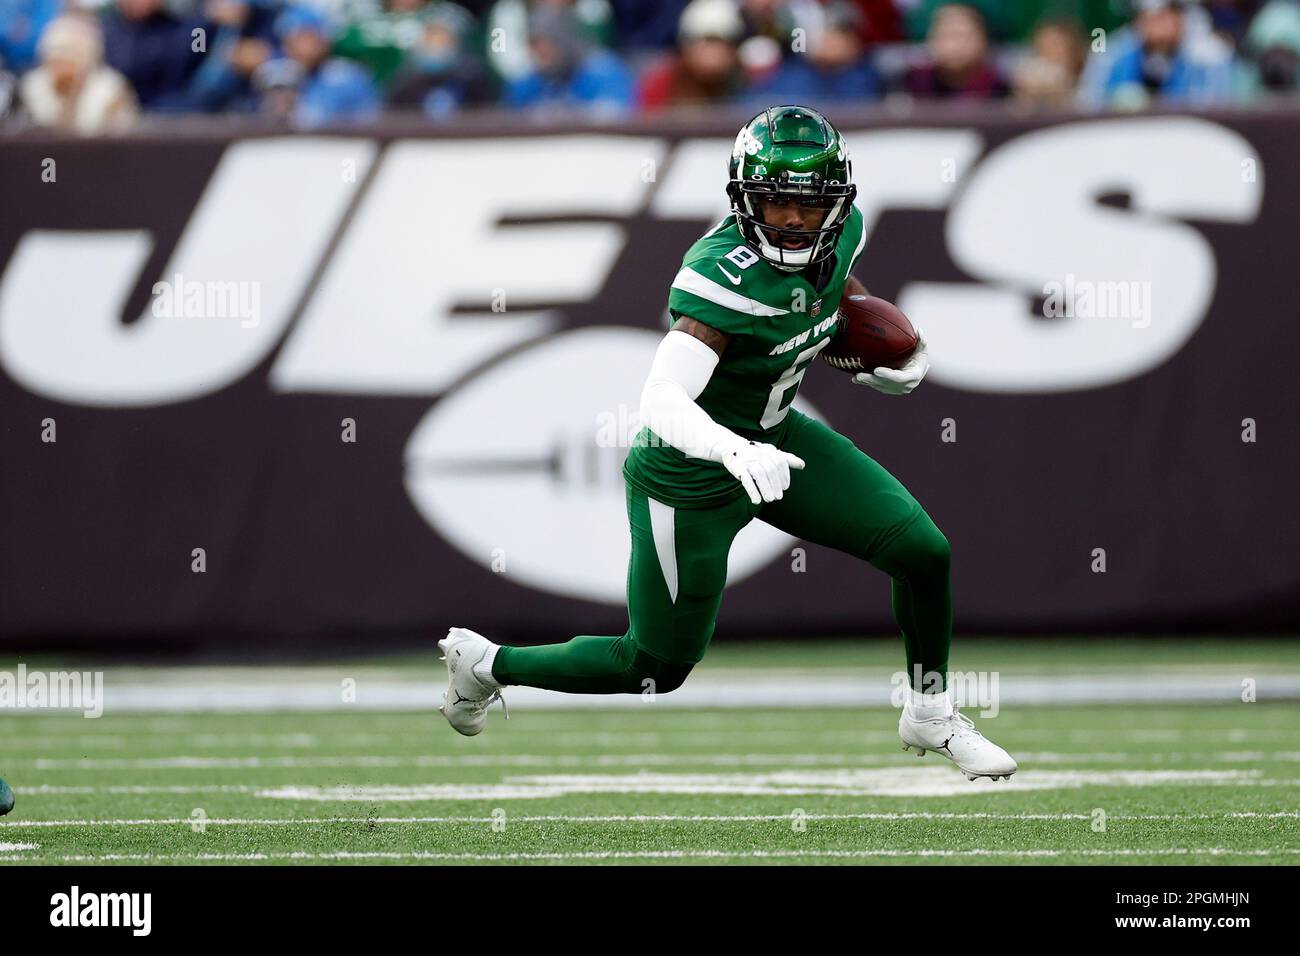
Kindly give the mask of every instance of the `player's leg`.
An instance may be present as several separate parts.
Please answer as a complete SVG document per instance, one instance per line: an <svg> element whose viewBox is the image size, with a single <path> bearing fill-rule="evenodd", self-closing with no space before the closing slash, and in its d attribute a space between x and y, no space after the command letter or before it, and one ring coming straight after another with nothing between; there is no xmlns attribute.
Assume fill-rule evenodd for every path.
<svg viewBox="0 0 1300 956"><path fill-rule="evenodd" d="M699 509L673 508L629 487L627 494L632 545L628 573L629 630L618 636L579 636L561 644L532 647L503 647L497 652L491 675L501 684L519 684L575 693L643 693L648 687L662 694L677 688L704 653L711 638L725 580L728 552L735 535L750 519L754 510L744 498L719 508Z"/></svg>
<svg viewBox="0 0 1300 956"><path fill-rule="evenodd" d="M519 684L572 693L667 693L680 686L709 643L725 583L728 552L736 534L756 512L745 497L712 509L678 509L649 498L629 486L627 493L632 542L628 576L629 629L619 636L579 636L561 644L533 647L502 647L465 628L453 628L439 644L447 659L449 686L440 710L460 733L473 736L484 728L486 708L499 697L503 685Z"/></svg>
<svg viewBox="0 0 1300 956"><path fill-rule="evenodd" d="M764 505L758 517L795 536L857 556L886 572L892 579L892 609L904 638L909 680L917 691L945 689L952 624L952 606L950 586L950 553L948 541L916 500L895 477L846 438L825 425L791 409L792 420L781 448L803 458L807 467L793 475L791 485L781 500Z"/></svg>
<svg viewBox="0 0 1300 956"><path fill-rule="evenodd" d="M931 748L952 760L969 776L1008 776L1018 768L1013 758L974 729L973 722L957 711L946 685L952 618L949 545L945 537L908 491L888 471L831 428L792 410L794 416L781 447L805 460L806 468L792 476L791 486L780 501L764 505L758 517L795 536L860 557L889 574L893 580L892 606L907 648L908 677L913 689L900 717L899 733L905 747L916 747L919 755Z"/></svg>

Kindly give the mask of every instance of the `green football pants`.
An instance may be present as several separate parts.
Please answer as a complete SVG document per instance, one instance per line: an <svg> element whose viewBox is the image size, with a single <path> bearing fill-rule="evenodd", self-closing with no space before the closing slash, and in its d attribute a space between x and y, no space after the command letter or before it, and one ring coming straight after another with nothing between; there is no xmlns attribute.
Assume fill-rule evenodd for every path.
<svg viewBox="0 0 1300 956"><path fill-rule="evenodd" d="M950 555L948 540L900 482L846 438L827 426L792 409L782 448L804 459L807 468L792 473L791 485L780 501L755 505L743 494L720 507L698 509L670 507L628 486L627 496L632 542L627 588L629 627L621 636L577 636L564 643L533 647L504 647L497 653L492 674L503 684L519 684L575 693L666 693L679 687L695 663L702 659L712 636L726 578L728 554L735 535L755 516L799 539L840 550L869 562L892 577L892 610L904 638L909 681L922 674L928 692L937 678L945 687L952 618L949 577Z"/></svg>

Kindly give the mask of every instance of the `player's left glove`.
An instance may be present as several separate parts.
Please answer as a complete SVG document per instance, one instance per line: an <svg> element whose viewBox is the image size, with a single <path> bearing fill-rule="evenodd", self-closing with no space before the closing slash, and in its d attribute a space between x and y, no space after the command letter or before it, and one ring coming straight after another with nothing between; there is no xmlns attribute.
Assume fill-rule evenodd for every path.
<svg viewBox="0 0 1300 956"><path fill-rule="evenodd" d="M782 499L784 490L790 488L790 469L803 469L806 463L799 457L768 444L750 441L735 435L717 448L718 458L727 470L741 482L752 503L756 505Z"/></svg>
<svg viewBox="0 0 1300 956"><path fill-rule="evenodd" d="M865 372L854 375L852 381L856 384L867 385L885 394L892 395L904 395L909 393L922 381L929 368L927 346L922 330L917 327L917 346L913 354L901 369L896 370L885 367L878 367L870 373Z"/></svg>

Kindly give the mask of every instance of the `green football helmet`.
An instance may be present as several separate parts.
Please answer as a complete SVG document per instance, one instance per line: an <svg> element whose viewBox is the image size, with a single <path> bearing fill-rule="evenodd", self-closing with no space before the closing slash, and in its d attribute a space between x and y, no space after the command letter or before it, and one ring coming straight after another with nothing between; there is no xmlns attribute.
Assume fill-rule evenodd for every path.
<svg viewBox="0 0 1300 956"><path fill-rule="evenodd" d="M829 257L849 217L856 194L847 148L842 135L819 112L805 107L788 105L768 108L745 124L737 135L730 160L727 193L741 233L758 254L778 267L795 270ZM774 196L792 197L786 200L827 210L819 229L783 228L765 223L758 200Z"/></svg>

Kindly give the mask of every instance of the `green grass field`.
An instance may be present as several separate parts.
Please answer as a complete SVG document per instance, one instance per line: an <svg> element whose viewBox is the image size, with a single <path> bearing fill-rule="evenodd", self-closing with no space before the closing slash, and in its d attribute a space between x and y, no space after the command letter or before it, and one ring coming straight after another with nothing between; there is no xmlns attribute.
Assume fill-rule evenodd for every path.
<svg viewBox="0 0 1300 956"><path fill-rule="evenodd" d="M961 669L998 668L1004 691L1031 675L1061 678L1148 675L1153 682L1202 677L1256 677L1262 690L1259 702L1149 703L1138 701L1077 706L1018 706L1005 702L994 719L967 708L979 727L1018 757L1022 769L1010 782L968 781L935 753L920 759L899 749L896 712L884 707L680 709L637 700L613 710L514 709L508 722L496 706L481 738L460 738L431 710L107 713L98 719L47 713L0 714L0 772L17 792L16 810L0 822L0 859L7 863L597 863L1290 864L1300 861L1300 751L1294 739L1300 701L1267 698L1269 683L1300 676L1300 645L1294 642L968 643L952 662ZM804 698L821 677L856 673L885 683L899 649L890 642L719 646L691 680L795 679ZM339 674L430 682L433 657L256 670L331 681ZM173 672L108 668L108 679L167 680ZM240 683L238 669L213 679Z"/></svg>

